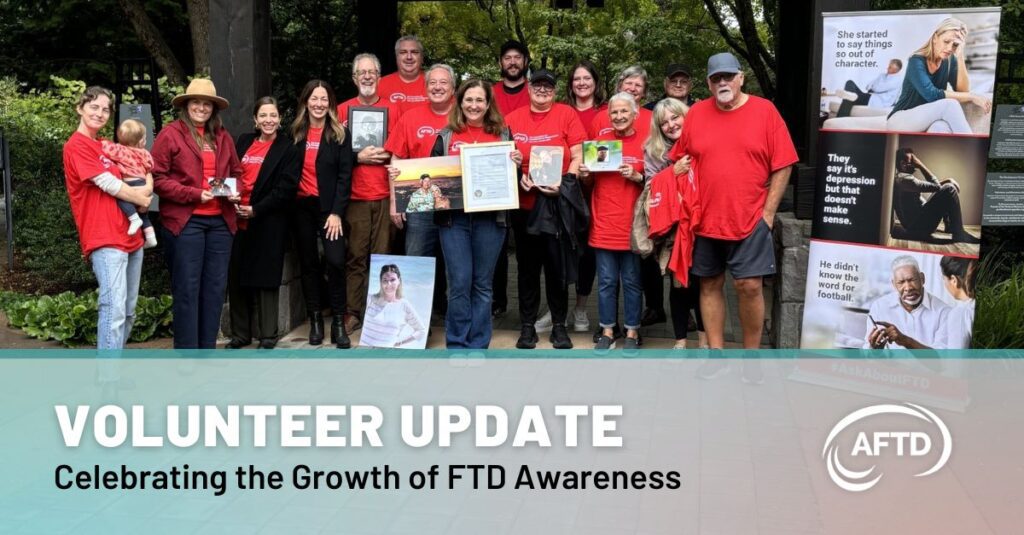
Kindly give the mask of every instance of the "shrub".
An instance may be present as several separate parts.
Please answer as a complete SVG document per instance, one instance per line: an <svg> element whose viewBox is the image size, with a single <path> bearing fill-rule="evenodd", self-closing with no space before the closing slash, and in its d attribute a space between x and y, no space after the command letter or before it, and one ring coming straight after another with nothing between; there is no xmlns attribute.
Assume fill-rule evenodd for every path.
<svg viewBox="0 0 1024 535"><path fill-rule="evenodd" d="M98 314L96 290L80 295L68 291L54 296L30 296L9 292L0 292L0 306L7 315L10 326L20 329L28 335L41 340L54 340L70 347L86 344L96 345ZM170 296L165 295L158 298L140 297L136 309L136 316L130 337L130 342L143 342L154 338L170 336L172 316L171 309L172 301Z"/></svg>

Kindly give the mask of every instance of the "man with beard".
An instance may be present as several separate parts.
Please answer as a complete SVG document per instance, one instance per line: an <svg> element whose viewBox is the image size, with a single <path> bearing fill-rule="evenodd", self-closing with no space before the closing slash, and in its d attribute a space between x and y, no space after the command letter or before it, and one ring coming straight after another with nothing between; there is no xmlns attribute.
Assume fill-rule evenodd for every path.
<svg viewBox="0 0 1024 535"><path fill-rule="evenodd" d="M526 76L529 64L529 54L524 44L514 40L509 40L501 46L499 57L499 65L501 72L501 78L493 87L494 100L503 116L507 116L510 112L529 104L529 94L526 90Z"/></svg>
<svg viewBox="0 0 1024 535"><path fill-rule="evenodd" d="M395 47L396 63L398 67L397 71L381 78L379 82L379 92L382 98L395 105L401 115L427 101L424 79L422 68L424 56L422 44L416 35L406 35L397 40Z"/></svg>
<svg viewBox="0 0 1024 535"><path fill-rule="evenodd" d="M785 123L771 101L743 92L744 74L736 57L730 53L719 53L708 58L707 83L712 97L695 103L686 116L680 138L669 152L668 159L675 162L688 155L692 157L699 182L700 205L702 221L695 231L692 274L701 277L700 304L709 344L712 349L724 349L725 300L724 289L726 267L730 270L737 296L743 348L759 349L764 319L763 277L775 274L774 244L771 229L794 163L798 157ZM728 370L723 359L711 358L701 366L697 376L710 380ZM757 384L763 383L763 373L757 360L746 359L743 368L743 382Z"/></svg>
<svg viewBox="0 0 1024 535"><path fill-rule="evenodd" d="M345 321L346 332L350 333L360 327L362 312L365 306L368 283L369 258L371 254L388 254L390 245L390 187L386 165L392 156L383 147L371 145L359 151L352 172L351 200L345 215L345 231L348 240L346 268L348 314ZM387 109L387 133L394 133L399 113L396 106L380 96L378 89L380 78L380 63L375 55L363 53L356 56L353 62L353 80L358 90L358 95L338 105L337 112L338 117L348 129L355 125L348 125L348 111L350 107L377 107Z"/></svg>
<svg viewBox="0 0 1024 535"><path fill-rule="evenodd" d="M915 258L909 255L900 255L891 263L893 292L881 296L870 305L867 323L867 335L864 347L874 349L893 348L920 349L939 348L937 344L945 338L946 319L951 309L945 302L924 290L925 278Z"/></svg>

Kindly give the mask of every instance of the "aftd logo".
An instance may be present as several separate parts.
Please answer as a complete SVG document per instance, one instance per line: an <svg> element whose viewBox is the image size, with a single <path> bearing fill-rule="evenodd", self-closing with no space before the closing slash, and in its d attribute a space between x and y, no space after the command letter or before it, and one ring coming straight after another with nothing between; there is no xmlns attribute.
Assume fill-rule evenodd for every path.
<svg viewBox="0 0 1024 535"><path fill-rule="evenodd" d="M529 138L526 134L522 133L515 133L513 136L514 141L518 143L527 143Z"/></svg>
<svg viewBox="0 0 1024 535"><path fill-rule="evenodd" d="M391 103L403 102L407 100L407 96L403 93L398 92L391 94L390 99Z"/></svg>
<svg viewBox="0 0 1024 535"><path fill-rule="evenodd" d="M437 132L433 127L429 126L420 126L417 131L417 137L420 139L430 136L434 136Z"/></svg>
<svg viewBox="0 0 1024 535"><path fill-rule="evenodd" d="M880 471L875 475L877 465L872 465L869 469L861 471L846 468L840 461L840 450L836 439L846 428L863 419L883 414L911 416L935 426L941 438L941 452L935 465L913 476L922 477L935 473L947 463L951 454L952 442L948 426L932 412L918 405L907 403L903 405L883 404L862 408L845 417L836 424L826 439L822 454L830 477L842 489L853 492L864 492L876 485L883 475ZM871 433L860 431L848 456L878 457L888 451L899 457L922 457L934 451L931 435L921 431L877 431Z"/></svg>

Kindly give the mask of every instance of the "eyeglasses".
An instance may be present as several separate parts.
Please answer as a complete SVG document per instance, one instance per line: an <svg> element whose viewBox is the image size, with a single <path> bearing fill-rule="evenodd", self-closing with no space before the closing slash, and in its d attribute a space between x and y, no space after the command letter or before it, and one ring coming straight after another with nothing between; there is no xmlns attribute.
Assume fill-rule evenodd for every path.
<svg viewBox="0 0 1024 535"><path fill-rule="evenodd" d="M709 81L713 84L717 84L724 80L726 82L732 82L738 73L719 73L709 77Z"/></svg>
<svg viewBox="0 0 1024 535"><path fill-rule="evenodd" d="M379 71L374 69L370 70L358 70L354 73L356 77L360 77L368 75L375 76L379 75Z"/></svg>
<svg viewBox="0 0 1024 535"><path fill-rule="evenodd" d="M681 78L677 78L669 79L667 82L669 85L682 86L690 84L691 79L687 78L683 78L679 77Z"/></svg>
<svg viewBox="0 0 1024 535"><path fill-rule="evenodd" d="M530 86L532 90L538 93L543 93L554 92L555 88L552 86L544 84L545 85L532 85Z"/></svg>

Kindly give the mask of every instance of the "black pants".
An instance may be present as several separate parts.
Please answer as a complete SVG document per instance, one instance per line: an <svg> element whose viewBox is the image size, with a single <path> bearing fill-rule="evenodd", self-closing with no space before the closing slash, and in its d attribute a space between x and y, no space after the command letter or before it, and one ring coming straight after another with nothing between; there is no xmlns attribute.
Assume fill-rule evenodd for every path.
<svg viewBox="0 0 1024 535"><path fill-rule="evenodd" d="M955 238L962 237L965 233L959 196L955 187L951 184L945 184L936 192L918 209L913 217L908 217L909 221L900 221L911 235L923 238L929 237L936 229L941 221L946 220L945 231L951 234Z"/></svg>
<svg viewBox="0 0 1024 535"><path fill-rule="evenodd" d="M578 270L576 286L576 296L588 296L591 294L596 275L596 259L594 251L585 241L581 245L582 253L578 265Z"/></svg>
<svg viewBox="0 0 1024 535"><path fill-rule="evenodd" d="M677 340L686 339L688 332L688 326L690 310L693 310L696 324L698 331L703 331L704 327L700 307L700 278L690 274L689 279L690 284L687 288L671 286L669 293L669 297L674 335Z"/></svg>
<svg viewBox="0 0 1024 535"><path fill-rule="evenodd" d="M512 220L516 243L517 276L520 318L522 325L531 325L536 322L540 305L540 277L543 269L545 282L545 291L552 318L552 325L565 325L568 306L568 288L565 282L565 272L562 260L560 243L556 236L547 234L535 235L526 233L526 221L529 213L518 209L513 214Z"/></svg>
<svg viewBox="0 0 1024 535"><path fill-rule="evenodd" d="M278 288L261 288L242 286L239 280L239 258L236 247L233 251L228 273L228 298L229 302L231 335L234 339L244 342L251 342L254 337L261 340L278 338Z"/></svg>
<svg viewBox="0 0 1024 535"><path fill-rule="evenodd" d="M641 282L643 290L646 308L664 312L664 276L661 272L656 255L652 254L647 257L641 259Z"/></svg>
<svg viewBox="0 0 1024 535"><path fill-rule="evenodd" d="M326 240L324 226L329 214L320 212L318 197L304 197L298 199L293 214L292 227L297 251L301 267L301 282L308 312L320 311L323 307L320 298L322 291L324 269L321 263L318 247L318 238L323 247L326 266L328 294L331 308L334 314L340 314L345 311L346 301L346 285L345 268L346 256L344 235L335 240Z"/></svg>
<svg viewBox="0 0 1024 535"><path fill-rule="evenodd" d="M837 117L844 117L849 116L854 105L868 105L871 95L872 94L862 91L852 80L846 82L844 89L857 95L857 99L854 101L843 99L837 113Z"/></svg>

